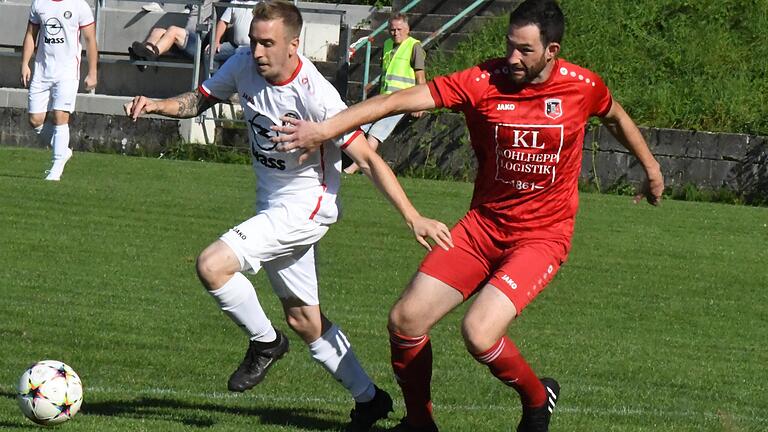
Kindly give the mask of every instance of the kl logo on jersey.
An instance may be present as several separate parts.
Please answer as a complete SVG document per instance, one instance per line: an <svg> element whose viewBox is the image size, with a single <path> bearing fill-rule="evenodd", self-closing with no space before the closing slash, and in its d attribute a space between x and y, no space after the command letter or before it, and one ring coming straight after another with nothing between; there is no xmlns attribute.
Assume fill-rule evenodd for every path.
<svg viewBox="0 0 768 432"><path fill-rule="evenodd" d="M509 184L515 189L522 191L533 191L544 188L554 182L556 174L556 168L560 158L560 152L563 140L563 125L534 125L498 124L496 130L496 161L497 167L496 180Z"/></svg>
<svg viewBox="0 0 768 432"><path fill-rule="evenodd" d="M545 103L545 115L549 118L555 120L563 115L562 106L562 101L559 99L546 99L544 103Z"/></svg>

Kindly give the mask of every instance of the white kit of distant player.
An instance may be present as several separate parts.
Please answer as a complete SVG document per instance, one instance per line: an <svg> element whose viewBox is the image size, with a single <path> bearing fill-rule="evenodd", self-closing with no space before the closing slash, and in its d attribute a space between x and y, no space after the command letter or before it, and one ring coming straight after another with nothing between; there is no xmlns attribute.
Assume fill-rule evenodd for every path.
<svg viewBox="0 0 768 432"><path fill-rule="evenodd" d="M80 29L94 24L94 17L89 5L84 0L34 0L30 8L29 22L39 27L37 39L37 49L32 79L29 85L29 114L45 113L54 110L72 113L75 108L76 97L79 84L81 55ZM69 145L69 131L68 124L54 126L52 142L54 157L54 162L47 180L59 180L65 164L72 155ZM42 125L35 129L37 133L42 133Z"/></svg>

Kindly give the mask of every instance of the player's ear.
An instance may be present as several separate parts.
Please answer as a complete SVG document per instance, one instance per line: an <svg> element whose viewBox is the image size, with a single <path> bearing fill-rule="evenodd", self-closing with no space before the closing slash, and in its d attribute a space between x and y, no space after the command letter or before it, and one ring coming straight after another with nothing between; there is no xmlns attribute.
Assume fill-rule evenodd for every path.
<svg viewBox="0 0 768 432"><path fill-rule="evenodd" d="M560 44L555 42L550 42L545 49L545 52L546 60L549 61L553 59L559 54L560 48Z"/></svg>
<svg viewBox="0 0 768 432"><path fill-rule="evenodd" d="M298 36L289 41L289 45L290 55L295 55L298 51L298 50L300 43L299 37Z"/></svg>

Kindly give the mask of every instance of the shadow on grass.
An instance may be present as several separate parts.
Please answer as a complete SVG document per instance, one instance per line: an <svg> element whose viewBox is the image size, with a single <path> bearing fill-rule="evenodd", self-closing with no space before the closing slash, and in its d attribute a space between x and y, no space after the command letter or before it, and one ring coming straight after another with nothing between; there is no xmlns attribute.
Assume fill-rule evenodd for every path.
<svg viewBox="0 0 768 432"><path fill-rule="evenodd" d="M40 173L32 174L16 174L4 173L0 173L0 178L8 178L23 179L44 180L44 175L42 170Z"/></svg>
<svg viewBox="0 0 768 432"><path fill-rule="evenodd" d="M335 431L343 429L345 423L317 418L318 413L334 415L335 411L319 409L308 410L293 406L280 407L275 405L267 407L254 406L250 407L238 407L215 403L195 403L171 399L151 398L141 398L132 400L124 400L87 402L83 404L80 412L88 415L112 417L120 417L140 419L153 419L180 423L186 426L204 428L215 426L218 421L209 417L206 413L218 413L236 416L258 417L258 424L265 425L269 424L294 427L298 430L312 430ZM15 393L0 390L0 396L10 399L15 399ZM381 432L385 430L374 426L370 431Z"/></svg>
<svg viewBox="0 0 768 432"><path fill-rule="evenodd" d="M21 425L17 423L6 422L4 421L0 421L0 429L11 428L16 428L16 429L20 428L34 430L39 430L42 428L39 426L34 424L28 420L22 419L26 424Z"/></svg>

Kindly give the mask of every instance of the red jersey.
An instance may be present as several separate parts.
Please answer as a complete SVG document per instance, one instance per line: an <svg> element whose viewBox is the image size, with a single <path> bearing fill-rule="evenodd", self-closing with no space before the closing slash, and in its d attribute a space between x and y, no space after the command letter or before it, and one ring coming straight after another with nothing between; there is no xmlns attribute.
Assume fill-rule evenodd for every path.
<svg viewBox="0 0 768 432"><path fill-rule="evenodd" d="M561 233L570 237L578 205L578 179L581 167L583 142L586 123L590 116L605 116L611 108L612 99L609 91L599 76L588 70L562 60L557 60L546 82L517 86L509 79L506 59L499 58L447 76L437 77L427 85L437 106L464 112L478 166L471 206L496 224L492 228L501 240L515 233L557 226Z"/></svg>

